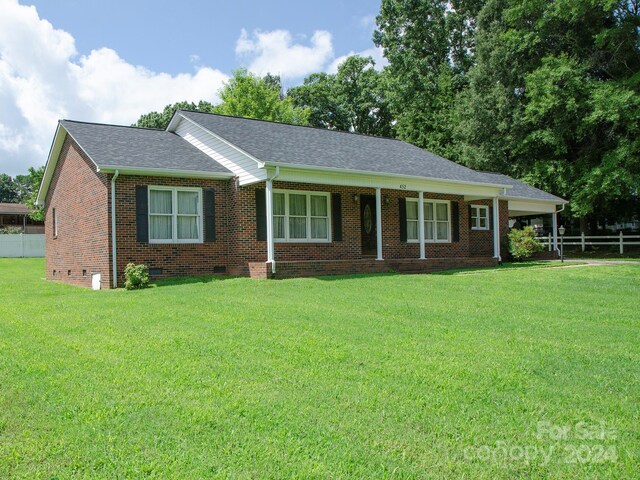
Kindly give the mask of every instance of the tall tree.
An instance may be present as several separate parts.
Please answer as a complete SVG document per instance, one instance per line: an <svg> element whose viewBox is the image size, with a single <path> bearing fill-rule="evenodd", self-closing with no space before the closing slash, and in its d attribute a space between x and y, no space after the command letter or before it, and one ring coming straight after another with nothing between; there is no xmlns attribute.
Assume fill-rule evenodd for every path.
<svg viewBox="0 0 640 480"><path fill-rule="evenodd" d="M326 128L382 136L393 136L393 119L386 101L382 74L375 69L375 63L372 57L349 56L339 67L336 74L314 73L305 79L303 85L289 89L288 96L297 105L310 110L309 121L311 125Z"/></svg>
<svg viewBox="0 0 640 480"><path fill-rule="evenodd" d="M460 158L470 166L499 171L526 179L539 186L571 199L570 209L574 215L605 214L614 206L636 204L640 182L640 146L638 134L640 130L640 43L638 37L640 25L637 1L561 0L550 2L539 0L490 0L480 14L476 53L477 64L470 72L470 87L460 96L457 114L457 136L461 143Z"/></svg>
<svg viewBox="0 0 640 480"><path fill-rule="evenodd" d="M155 111L142 115L133 126L149 128L165 129L173 116L177 110L187 110L208 113L213 113L215 109L214 105L205 101L201 101L197 104L190 102L183 101L170 105L165 106L162 112L155 112Z"/></svg>
<svg viewBox="0 0 640 480"><path fill-rule="evenodd" d="M476 15L483 4L482 0L453 1L437 0L382 0L380 13L377 17L377 29L374 33L375 45L382 47L390 65L384 70L387 81L387 96L393 114L397 121L397 134L402 139L444 155L451 156L456 153L452 148L452 114L456 93L463 89L466 84L465 74L473 60L475 21Z"/></svg>
<svg viewBox="0 0 640 480"><path fill-rule="evenodd" d="M19 203L19 197L18 188L11 176L4 174L0 174L0 203Z"/></svg>
<svg viewBox="0 0 640 480"><path fill-rule="evenodd" d="M232 77L220 91L221 103L215 107L215 112L220 114L274 121L292 124L308 124L309 111L303 108L296 107L290 98L283 98L279 78L268 74L264 79L243 69L237 69Z"/></svg>
<svg viewBox="0 0 640 480"><path fill-rule="evenodd" d="M45 165L37 168L29 167L27 175L22 175L16 176L16 179L20 179L19 182L22 185L21 190L22 191L21 202L25 203L28 208L33 211L28 215L34 220L39 221L44 221L44 207L36 205L37 197L44 173Z"/></svg>

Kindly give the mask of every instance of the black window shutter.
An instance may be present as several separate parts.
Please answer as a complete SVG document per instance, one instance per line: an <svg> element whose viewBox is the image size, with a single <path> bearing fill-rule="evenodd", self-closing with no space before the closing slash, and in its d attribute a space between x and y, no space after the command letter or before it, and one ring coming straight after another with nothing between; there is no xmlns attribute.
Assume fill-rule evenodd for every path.
<svg viewBox="0 0 640 480"><path fill-rule="evenodd" d="M472 229L473 225L472 212L472 207L470 204L468 207L468 217L469 229Z"/></svg>
<svg viewBox="0 0 640 480"><path fill-rule="evenodd" d="M342 222L341 194L337 193L333 193L331 199L332 197L332 225L333 241L343 241Z"/></svg>
<svg viewBox="0 0 640 480"><path fill-rule="evenodd" d="M148 243L149 238L148 201L148 186L136 186L136 238L138 242L143 242Z"/></svg>
<svg viewBox="0 0 640 480"><path fill-rule="evenodd" d="M406 203L406 198L399 198L399 206L400 238L401 241L406 242L407 240L407 226Z"/></svg>
<svg viewBox="0 0 640 480"><path fill-rule="evenodd" d="M452 238L453 242L458 242L459 240L460 227L459 216L459 206L458 202L451 202L451 210L452 232Z"/></svg>
<svg viewBox="0 0 640 480"><path fill-rule="evenodd" d="M493 207L489 207L489 220L488 218L489 224L489 229L492 230L493 228Z"/></svg>
<svg viewBox="0 0 640 480"><path fill-rule="evenodd" d="M256 235L258 241L267 241L267 229L266 206L266 193L265 189L256 189L255 192L256 214Z"/></svg>
<svg viewBox="0 0 640 480"><path fill-rule="evenodd" d="M204 213L204 242L215 242L216 238L215 211L215 189L207 189L203 191Z"/></svg>

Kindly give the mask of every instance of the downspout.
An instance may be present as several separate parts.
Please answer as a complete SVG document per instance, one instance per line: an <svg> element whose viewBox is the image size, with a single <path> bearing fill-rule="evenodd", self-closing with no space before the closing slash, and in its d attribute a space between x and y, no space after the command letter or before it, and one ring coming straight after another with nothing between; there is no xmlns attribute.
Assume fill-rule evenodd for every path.
<svg viewBox="0 0 640 480"><path fill-rule="evenodd" d="M280 174L279 166L276 166L275 174L271 177L267 177L267 184L266 193L269 197L266 199L267 209L267 245L268 261L270 261L272 266L272 274L276 274L276 266L274 249L273 226L273 190L272 183Z"/></svg>
<svg viewBox="0 0 640 480"><path fill-rule="evenodd" d="M563 211L564 211L566 204L562 204L561 208L559 210L555 210L553 216L553 222L554 226L553 230L554 246L554 250L559 254L558 242L557 221L557 214Z"/></svg>
<svg viewBox="0 0 640 480"><path fill-rule="evenodd" d="M116 254L117 256L116 239L116 197L115 199L116 189L115 182L119 175L119 170L116 170L111 180L111 205L112 239L112 282L113 288L117 288L117 261Z"/></svg>

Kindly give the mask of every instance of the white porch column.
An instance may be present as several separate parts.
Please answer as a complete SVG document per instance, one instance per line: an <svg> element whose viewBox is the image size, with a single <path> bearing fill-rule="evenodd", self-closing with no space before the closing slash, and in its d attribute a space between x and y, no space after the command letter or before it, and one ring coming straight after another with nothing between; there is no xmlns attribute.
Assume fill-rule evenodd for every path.
<svg viewBox="0 0 640 480"><path fill-rule="evenodd" d="M418 234L420 253L420 259L425 259L425 242L424 219L424 211L423 192L421 191L419 192L418 207L418 223L419 221L418 230Z"/></svg>
<svg viewBox="0 0 640 480"><path fill-rule="evenodd" d="M377 245L377 260L383 260L382 251L382 209L381 188L377 187L376 190L376 223Z"/></svg>
<svg viewBox="0 0 640 480"><path fill-rule="evenodd" d="M494 258L501 260L500 253L500 228L499 217L500 219L499 210L499 201L498 197L493 197L493 215L494 253Z"/></svg>
<svg viewBox="0 0 640 480"><path fill-rule="evenodd" d="M272 266L272 273L275 273L274 245L273 226L273 189L272 180L268 179L266 182L266 212L267 220L266 218L267 234L267 262L270 262Z"/></svg>
<svg viewBox="0 0 640 480"><path fill-rule="evenodd" d="M552 225L553 243L553 247L554 251L558 251L558 233L557 216L557 212L552 213Z"/></svg>

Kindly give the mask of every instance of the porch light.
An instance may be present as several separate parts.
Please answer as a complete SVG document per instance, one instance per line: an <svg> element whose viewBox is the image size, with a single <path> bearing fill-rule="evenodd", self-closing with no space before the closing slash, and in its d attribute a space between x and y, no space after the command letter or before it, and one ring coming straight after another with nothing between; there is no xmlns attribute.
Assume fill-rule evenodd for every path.
<svg viewBox="0 0 640 480"><path fill-rule="evenodd" d="M359 198L358 194L354 194L353 197L353 201L354 203L358 203L359 199Z"/></svg>
<svg viewBox="0 0 640 480"><path fill-rule="evenodd" d="M562 236L564 235L566 230L564 226L560 226L558 229L558 233Z"/></svg>
<svg viewBox="0 0 640 480"><path fill-rule="evenodd" d="M383 198L383 202L385 206L388 206L390 203L390 197L387 195L386 194Z"/></svg>

